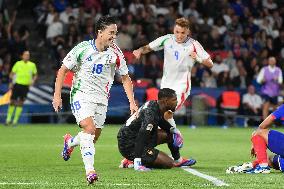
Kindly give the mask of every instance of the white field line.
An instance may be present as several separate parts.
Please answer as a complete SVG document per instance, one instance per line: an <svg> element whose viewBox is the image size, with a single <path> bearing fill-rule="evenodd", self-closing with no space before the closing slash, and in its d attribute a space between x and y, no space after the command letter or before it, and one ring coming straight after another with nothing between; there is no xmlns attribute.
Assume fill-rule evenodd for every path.
<svg viewBox="0 0 284 189"><path fill-rule="evenodd" d="M215 177L204 174L194 169L186 167L180 167L184 170L196 176L200 177L209 181L213 183L214 185L219 186L229 186L229 184L228 184L223 181L216 178Z"/></svg>
<svg viewBox="0 0 284 189"><path fill-rule="evenodd" d="M82 185L82 183L55 183L41 182L43 183L37 182L39 183L35 182L0 182L0 186L3 185L43 185L47 186L62 185ZM132 183L96 183L93 185L97 185L114 186L150 186L150 184L146 184ZM87 183L86 184L87 186Z"/></svg>

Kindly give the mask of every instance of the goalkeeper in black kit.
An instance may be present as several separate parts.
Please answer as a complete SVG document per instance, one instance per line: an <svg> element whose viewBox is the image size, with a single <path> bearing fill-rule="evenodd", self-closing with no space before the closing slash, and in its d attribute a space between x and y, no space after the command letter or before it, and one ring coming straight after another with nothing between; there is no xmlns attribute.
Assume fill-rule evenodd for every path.
<svg viewBox="0 0 284 189"><path fill-rule="evenodd" d="M125 125L121 127L117 135L118 143L118 148L121 154L125 158L120 167L127 168L134 166L134 169L140 171L147 171L151 168L168 168L193 165L197 162L193 159L186 159L181 157L179 151L183 144L183 139L178 129L170 125L166 120L173 117L173 113L177 104L177 98L174 90L167 88L162 88L159 92L157 101L150 101L141 106L138 112L130 117L127 121ZM165 153L155 148L157 145L167 143L171 152L172 158Z"/></svg>

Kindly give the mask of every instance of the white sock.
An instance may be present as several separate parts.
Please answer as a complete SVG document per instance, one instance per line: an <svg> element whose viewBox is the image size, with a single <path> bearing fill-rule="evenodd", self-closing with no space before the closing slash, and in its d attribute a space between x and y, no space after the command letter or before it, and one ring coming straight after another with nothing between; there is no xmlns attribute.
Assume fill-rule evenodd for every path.
<svg viewBox="0 0 284 189"><path fill-rule="evenodd" d="M94 171L94 161L95 149L93 141L95 136L90 134L81 132L81 133L78 134L80 139L80 148L83 161L83 162L85 166L86 173L87 175L90 171Z"/></svg>
<svg viewBox="0 0 284 189"><path fill-rule="evenodd" d="M71 139L67 141L68 146L70 147L74 147L79 145L80 143L80 133L82 133L82 131L80 132L75 136L71 138Z"/></svg>
<svg viewBox="0 0 284 189"><path fill-rule="evenodd" d="M267 167L268 165L268 163L262 163L258 165L260 165L260 167Z"/></svg>
<svg viewBox="0 0 284 189"><path fill-rule="evenodd" d="M178 159L174 161L176 162L180 162L184 159L181 157Z"/></svg>
<svg viewBox="0 0 284 189"><path fill-rule="evenodd" d="M172 118L167 120L171 125L172 126L176 128L176 124L174 119Z"/></svg>

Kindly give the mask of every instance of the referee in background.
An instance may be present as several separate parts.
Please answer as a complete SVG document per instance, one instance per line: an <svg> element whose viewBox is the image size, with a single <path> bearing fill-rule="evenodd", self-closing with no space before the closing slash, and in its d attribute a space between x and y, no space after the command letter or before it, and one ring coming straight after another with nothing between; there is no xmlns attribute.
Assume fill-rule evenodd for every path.
<svg viewBox="0 0 284 189"><path fill-rule="evenodd" d="M11 124L16 125L22 112L23 108L23 104L27 96L28 90L29 92L29 87L34 84L34 83L37 78L37 69L35 63L31 62L30 59L30 52L26 49L22 54L22 60L16 62L12 68L10 75L11 82L9 86L12 90L12 93L10 103L8 109L6 121L6 125L10 125ZM12 122L12 119L14 113L14 118Z"/></svg>

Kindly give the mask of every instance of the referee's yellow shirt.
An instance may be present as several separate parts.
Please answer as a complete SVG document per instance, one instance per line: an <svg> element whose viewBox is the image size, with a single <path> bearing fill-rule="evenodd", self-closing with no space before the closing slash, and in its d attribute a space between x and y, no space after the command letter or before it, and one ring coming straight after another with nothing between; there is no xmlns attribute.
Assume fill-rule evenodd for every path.
<svg viewBox="0 0 284 189"><path fill-rule="evenodd" d="M16 62L12 69L12 74L13 72L16 76L15 82L16 84L25 85L30 85L32 82L33 75L37 74L37 69L35 63L34 63L30 61L26 62L26 63L22 60Z"/></svg>

